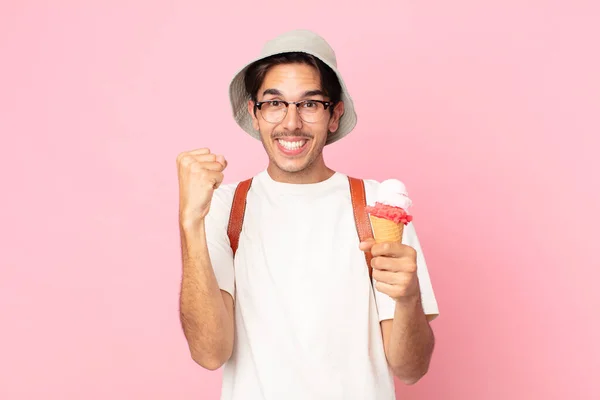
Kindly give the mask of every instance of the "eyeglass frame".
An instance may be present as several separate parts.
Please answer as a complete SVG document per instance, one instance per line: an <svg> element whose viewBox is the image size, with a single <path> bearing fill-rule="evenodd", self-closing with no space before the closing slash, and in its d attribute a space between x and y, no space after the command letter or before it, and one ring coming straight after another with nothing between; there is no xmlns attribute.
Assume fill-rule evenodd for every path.
<svg viewBox="0 0 600 400"><path fill-rule="evenodd" d="M272 100L259 101L255 101L254 104L257 109L260 110L263 104L277 102L283 103L286 107L286 112L283 117L279 122L283 121L287 115L289 109L289 105L294 104L298 110L298 105L309 102L313 102L320 103L324 106L324 112L330 107L335 106L335 103L331 101L317 100L307 99L293 102L289 101L272 99ZM261 114L262 118L269 123L275 123L273 122L267 121L262 113ZM299 117L306 122L301 115L299 111L298 113Z"/></svg>

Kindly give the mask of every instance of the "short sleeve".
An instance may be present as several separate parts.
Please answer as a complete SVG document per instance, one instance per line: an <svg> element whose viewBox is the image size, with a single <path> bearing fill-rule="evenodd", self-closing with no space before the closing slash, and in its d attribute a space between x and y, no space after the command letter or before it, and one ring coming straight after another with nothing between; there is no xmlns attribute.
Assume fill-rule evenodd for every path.
<svg viewBox="0 0 600 400"><path fill-rule="evenodd" d="M436 318L439 314L438 306L432 285L425 257L413 222L404 227L402 243L415 249L417 256L417 275L419 280L422 302L424 313L432 319ZM375 289L375 297L380 321L388 319L393 319L395 311L395 301L387 295ZM380 183L373 180L365 180L366 198L368 204L374 204L377 189Z"/></svg>
<svg viewBox="0 0 600 400"><path fill-rule="evenodd" d="M439 315L439 311L438 307L424 255L413 223L412 222L405 226L403 234L403 244L410 246L416 250L417 254L417 275L419 280L422 303L424 313L434 319ZM385 294L380 292L375 289L375 296L377 304L380 322L387 319L393 319L395 310L395 302L392 298Z"/></svg>
<svg viewBox="0 0 600 400"><path fill-rule="evenodd" d="M233 252L231 248L227 230L232 203L236 185L221 185L214 193L209 212L205 219L205 226L208 250L214 272L220 289L226 291L235 299L235 285L234 262Z"/></svg>

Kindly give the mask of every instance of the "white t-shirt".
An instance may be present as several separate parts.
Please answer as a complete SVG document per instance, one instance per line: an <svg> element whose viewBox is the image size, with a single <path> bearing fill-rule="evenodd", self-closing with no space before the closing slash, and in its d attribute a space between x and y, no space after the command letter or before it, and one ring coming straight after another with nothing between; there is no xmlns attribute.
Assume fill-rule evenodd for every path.
<svg viewBox="0 0 600 400"><path fill-rule="evenodd" d="M223 185L215 191L210 211L205 223L211 260L220 288L232 294L235 300L235 337L233 355L224 366L221 400L367 400L395 400L394 381L385 356L379 321L393 318L395 303L390 297L373 289L370 283L364 254L359 248L347 175L339 173L320 183L299 185L275 182L264 170L254 178L247 197L247 206L238 248L234 262L227 233L227 227L236 184ZM438 315L438 308L414 226L411 222L404 230L403 242L418 251L418 270L425 313ZM365 180L367 203L372 203L379 183L372 180Z"/></svg>

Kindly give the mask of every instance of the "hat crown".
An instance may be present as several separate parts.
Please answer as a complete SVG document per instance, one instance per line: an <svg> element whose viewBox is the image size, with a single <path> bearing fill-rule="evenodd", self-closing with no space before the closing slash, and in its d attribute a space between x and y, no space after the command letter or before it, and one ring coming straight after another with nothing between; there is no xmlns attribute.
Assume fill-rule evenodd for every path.
<svg viewBox="0 0 600 400"><path fill-rule="evenodd" d="M286 32L266 42L261 51L261 57L266 57L271 55L289 52L304 52L317 55L324 61L337 68L337 62L335 53L333 49L323 37L312 31L303 29L298 29Z"/></svg>

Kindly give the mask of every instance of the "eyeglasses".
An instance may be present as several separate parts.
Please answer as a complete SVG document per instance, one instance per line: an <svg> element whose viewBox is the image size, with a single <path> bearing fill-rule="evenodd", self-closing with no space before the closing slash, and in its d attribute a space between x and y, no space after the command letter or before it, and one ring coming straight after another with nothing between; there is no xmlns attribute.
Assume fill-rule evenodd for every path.
<svg viewBox="0 0 600 400"><path fill-rule="evenodd" d="M333 105L332 102L317 100L304 100L296 102L291 102L280 100L266 100L268 101L257 102L255 103L263 118L266 122L273 123L279 123L286 117L289 106L292 104L296 106L299 116L304 122L311 123L315 123L321 121L325 116L327 108Z"/></svg>

